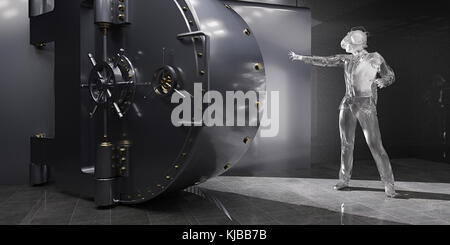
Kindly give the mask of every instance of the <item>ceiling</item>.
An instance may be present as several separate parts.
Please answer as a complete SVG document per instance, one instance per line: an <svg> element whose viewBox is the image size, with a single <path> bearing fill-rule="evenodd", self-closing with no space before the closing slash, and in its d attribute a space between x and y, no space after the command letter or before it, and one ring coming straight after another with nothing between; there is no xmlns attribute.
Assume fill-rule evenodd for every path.
<svg viewBox="0 0 450 245"><path fill-rule="evenodd" d="M312 26L317 27L324 24L337 23L344 25L363 25L369 29L372 35L387 34L392 34L406 36L417 36L450 37L450 19L449 15L450 9L450 1L438 0L428 0L426 4L409 1L406 3L402 1L378 0L299 0L299 4L304 4L311 8L314 21Z"/></svg>

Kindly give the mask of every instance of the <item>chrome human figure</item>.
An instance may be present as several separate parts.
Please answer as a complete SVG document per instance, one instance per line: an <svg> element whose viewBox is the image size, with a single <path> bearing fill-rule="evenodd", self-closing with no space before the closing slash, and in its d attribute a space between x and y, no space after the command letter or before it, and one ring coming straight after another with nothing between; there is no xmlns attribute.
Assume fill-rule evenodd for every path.
<svg viewBox="0 0 450 245"><path fill-rule="evenodd" d="M362 128L368 145L375 160L381 179L385 186L385 192L388 197L397 197L398 195L395 190L394 185L394 178L389 158L383 146L378 122L376 106L378 97L377 90L387 87L394 83L395 79L395 75L393 71L379 53L370 53L366 50L368 33L362 28L357 29L353 28L341 42L341 46L348 54L342 54L328 57L308 56L299 55L291 51L289 55L293 61L298 60L317 66L328 67L343 67L345 71L345 75L346 93L339 108L340 110L339 122L341 142L341 167L339 176L340 180L334 187L335 190L341 190L348 187L352 172L354 143L356 126L358 120Z"/></svg>

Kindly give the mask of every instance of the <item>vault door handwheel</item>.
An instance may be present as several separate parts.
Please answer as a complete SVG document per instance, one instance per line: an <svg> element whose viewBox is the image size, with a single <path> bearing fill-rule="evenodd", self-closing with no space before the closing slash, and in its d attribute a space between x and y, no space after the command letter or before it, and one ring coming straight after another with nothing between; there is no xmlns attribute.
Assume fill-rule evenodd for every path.
<svg viewBox="0 0 450 245"><path fill-rule="evenodd" d="M94 108L90 114L91 118L95 115L99 106L106 106L111 105L114 110L120 118L123 118L132 104L135 91L136 79L135 69L129 59L123 54L124 52L122 49L118 55L114 58L106 62L97 63L93 55L89 53L88 55L90 62L93 67L89 78L88 85L91 97L95 104Z"/></svg>

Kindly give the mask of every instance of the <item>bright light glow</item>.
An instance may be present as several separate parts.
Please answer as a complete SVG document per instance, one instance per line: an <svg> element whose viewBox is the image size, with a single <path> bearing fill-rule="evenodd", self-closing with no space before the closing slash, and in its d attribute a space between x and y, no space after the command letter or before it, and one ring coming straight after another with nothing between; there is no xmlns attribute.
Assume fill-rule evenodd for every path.
<svg viewBox="0 0 450 245"><path fill-rule="evenodd" d="M3 18L8 19L12 18L18 15L19 11L15 8L11 8L6 10L5 10L2 15Z"/></svg>
<svg viewBox="0 0 450 245"><path fill-rule="evenodd" d="M221 24L217 21L211 21L206 24L210 27L216 27L220 25Z"/></svg>
<svg viewBox="0 0 450 245"><path fill-rule="evenodd" d="M226 31L224 30L216 30L218 31L214 31L213 34L218 35L222 35L226 34Z"/></svg>
<svg viewBox="0 0 450 245"><path fill-rule="evenodd" d="M9 6L10 4L10 0L0 0L0 10L5 8Z"/></svg>
<svg viewBox="0 0 450 245"><path fill-rule="evenodd" d="M191 5L195 7L196 6L199 4L197 0L190 0Z"/></svg>
<svg viewBox="0 0 450 245"><path fill-rule="evenodd" d="M257 11L254 11L253 14L253 16L258 17L262 17L263 16L261 12Z"/></svg>

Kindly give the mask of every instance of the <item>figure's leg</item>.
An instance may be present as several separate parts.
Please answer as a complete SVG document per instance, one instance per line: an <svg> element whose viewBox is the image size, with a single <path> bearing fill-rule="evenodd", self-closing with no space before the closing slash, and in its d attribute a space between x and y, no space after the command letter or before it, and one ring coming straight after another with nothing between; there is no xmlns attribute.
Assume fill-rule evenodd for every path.
<svg viewBox="0 0 450 245"><path fill-rule="evenodd" d="M342 109L340 112L339 122L341 143L341 168L339 173L339 177L340 181L333 189L339 190L344 188L348 186L351 177L353 165L353 154L354 146L355 132L357 120L353 113L350 109Z"/></svg>
<svg viewBox="0 0 450 245"><path fill-rule="evenodd" d="M375 161L383 183L384 183L385 187L386 194L390 197L395 197L396 195L394 187L394 178L389 157L386 151L383 146L382 141L376 109L364 109L357 112L357 117L363 130L366 140Z"/></svg>

